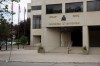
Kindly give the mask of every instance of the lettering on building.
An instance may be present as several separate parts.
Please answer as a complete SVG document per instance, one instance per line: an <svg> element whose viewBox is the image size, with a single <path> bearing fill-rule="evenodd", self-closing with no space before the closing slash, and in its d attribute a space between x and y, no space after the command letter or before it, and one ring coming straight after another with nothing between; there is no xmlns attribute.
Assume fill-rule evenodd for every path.
<svg viewBox="0 0 100 66"><path fill-rule="evenodd" d="M58 16L51 16L48 18L56 18Z"/></svg>
<svg viewBox="0 0 100 66"><path fill-rule="evenodd" d="M49 25L59 26L60 25L76 25L81 23L78 22L66 22L68 23L65 22L63 23L49 23Z"/></svg>
<svg viewBox="0 0 100 66"><path fill-rule="evenodd" d="M74 17L79 17L79 14L75 15L72 16Z"/></svg>

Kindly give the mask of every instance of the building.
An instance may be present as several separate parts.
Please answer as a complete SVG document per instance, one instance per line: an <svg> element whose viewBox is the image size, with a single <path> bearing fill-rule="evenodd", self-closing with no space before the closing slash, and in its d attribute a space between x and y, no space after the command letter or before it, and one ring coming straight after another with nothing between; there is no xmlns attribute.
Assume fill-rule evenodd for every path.
<svg viewBox="0 0 100 66"><path fill-rule="evenodd" d="M31 46L39 46L37 45L41 44L45 50L45 52L67 52L67 48L70 44L71 48L71 52L69 53L82 53L82 48L85 47L90 54L95 53L100 54L100 0L32 0L31 3L28 4L28 17L32 18L31 19L31 36L30 34L31 40Z"/></svg>

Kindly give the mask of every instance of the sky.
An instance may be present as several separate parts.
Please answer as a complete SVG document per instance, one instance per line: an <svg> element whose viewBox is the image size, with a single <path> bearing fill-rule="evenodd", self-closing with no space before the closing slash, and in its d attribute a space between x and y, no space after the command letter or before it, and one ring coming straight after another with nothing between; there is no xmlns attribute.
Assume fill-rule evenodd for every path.
<svg viewBox="0 0 100 66"><path fill-rule="evenodd" d="M14 8L13 9L16 14L14 15L13 22L14 24L18 24L18 4L20 4L20 10L21 8L20 12L21 10L20 15L20 21L24 20L24 6L26 8L26 12L25 19L27 19L27 3L30 3L32 1L30 0L20 0L20 3L15 3L15 1L13 6ZM11 5L10 4L10 6L11 6Z"/></svg>

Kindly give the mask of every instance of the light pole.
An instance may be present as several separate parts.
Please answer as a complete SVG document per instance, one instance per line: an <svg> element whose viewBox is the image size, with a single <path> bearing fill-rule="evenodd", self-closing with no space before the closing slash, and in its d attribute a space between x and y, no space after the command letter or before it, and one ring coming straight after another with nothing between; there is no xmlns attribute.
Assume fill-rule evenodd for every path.
<svg viewBox="0 0 100 66"><path fill-rule="evenodd" d="M25 20L26 8L24 6L24 37L25 35Z"/></svg>
<svg viewBox="0 0 100 66"><path fill-rule="evenodd" d="M20 19L20 2L18 5L19 10L18 8L18 50L19 48L19 31L20 23L19 25Z"/></svg>
<svg viewBox="0 0 100 66"><path fill-rule="evenodd" d="M11 59L12 47L13 36L12 31L13 33L13 0L12 1L11 12L12 17L11 28L11 49L10 51L9 62Z"/></svg>

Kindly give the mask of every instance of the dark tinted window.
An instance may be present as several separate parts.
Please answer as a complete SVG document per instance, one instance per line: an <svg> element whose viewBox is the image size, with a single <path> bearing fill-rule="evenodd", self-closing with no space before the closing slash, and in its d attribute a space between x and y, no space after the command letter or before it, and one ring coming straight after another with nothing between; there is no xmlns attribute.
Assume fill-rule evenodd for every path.
<svg viewBox="0 0 100 66"><path fill-rule="evenodd" d="M83 2L78 2L74 3L66 3L65 7L66 9L65 8L66 12L66 13L75 12L83 12Z"/></svg>
<svg viewBox="0 0 100 66"><path fill-rule="evenodd" d="M41 27L41 15L33 15L33 29L40 29Z"/></svg>
<svg viewBox="0 0 100 66"><path fill-rule="evenodd" d="M34 10L41 10L41 6L31 6L31 9Z"/></svg>
<svg viewBox="0 0 100 66"><path fill-rule="evenodd" d="M28 12L31 12L31 9L28 9Z"/></svg>
<svg viewBox="0 0 100 66"><path fill-rule="evenodd" d="M58 13L62 13L62 4L49 4L51 5L46 5L46 14L51 14Z"/></svg>
<svg viewBox="0 0 100 66"><path fill-rule="evenodd" d="M100 11L100 0L96 1L88 1L87 4L87 11Z"/></svg>

